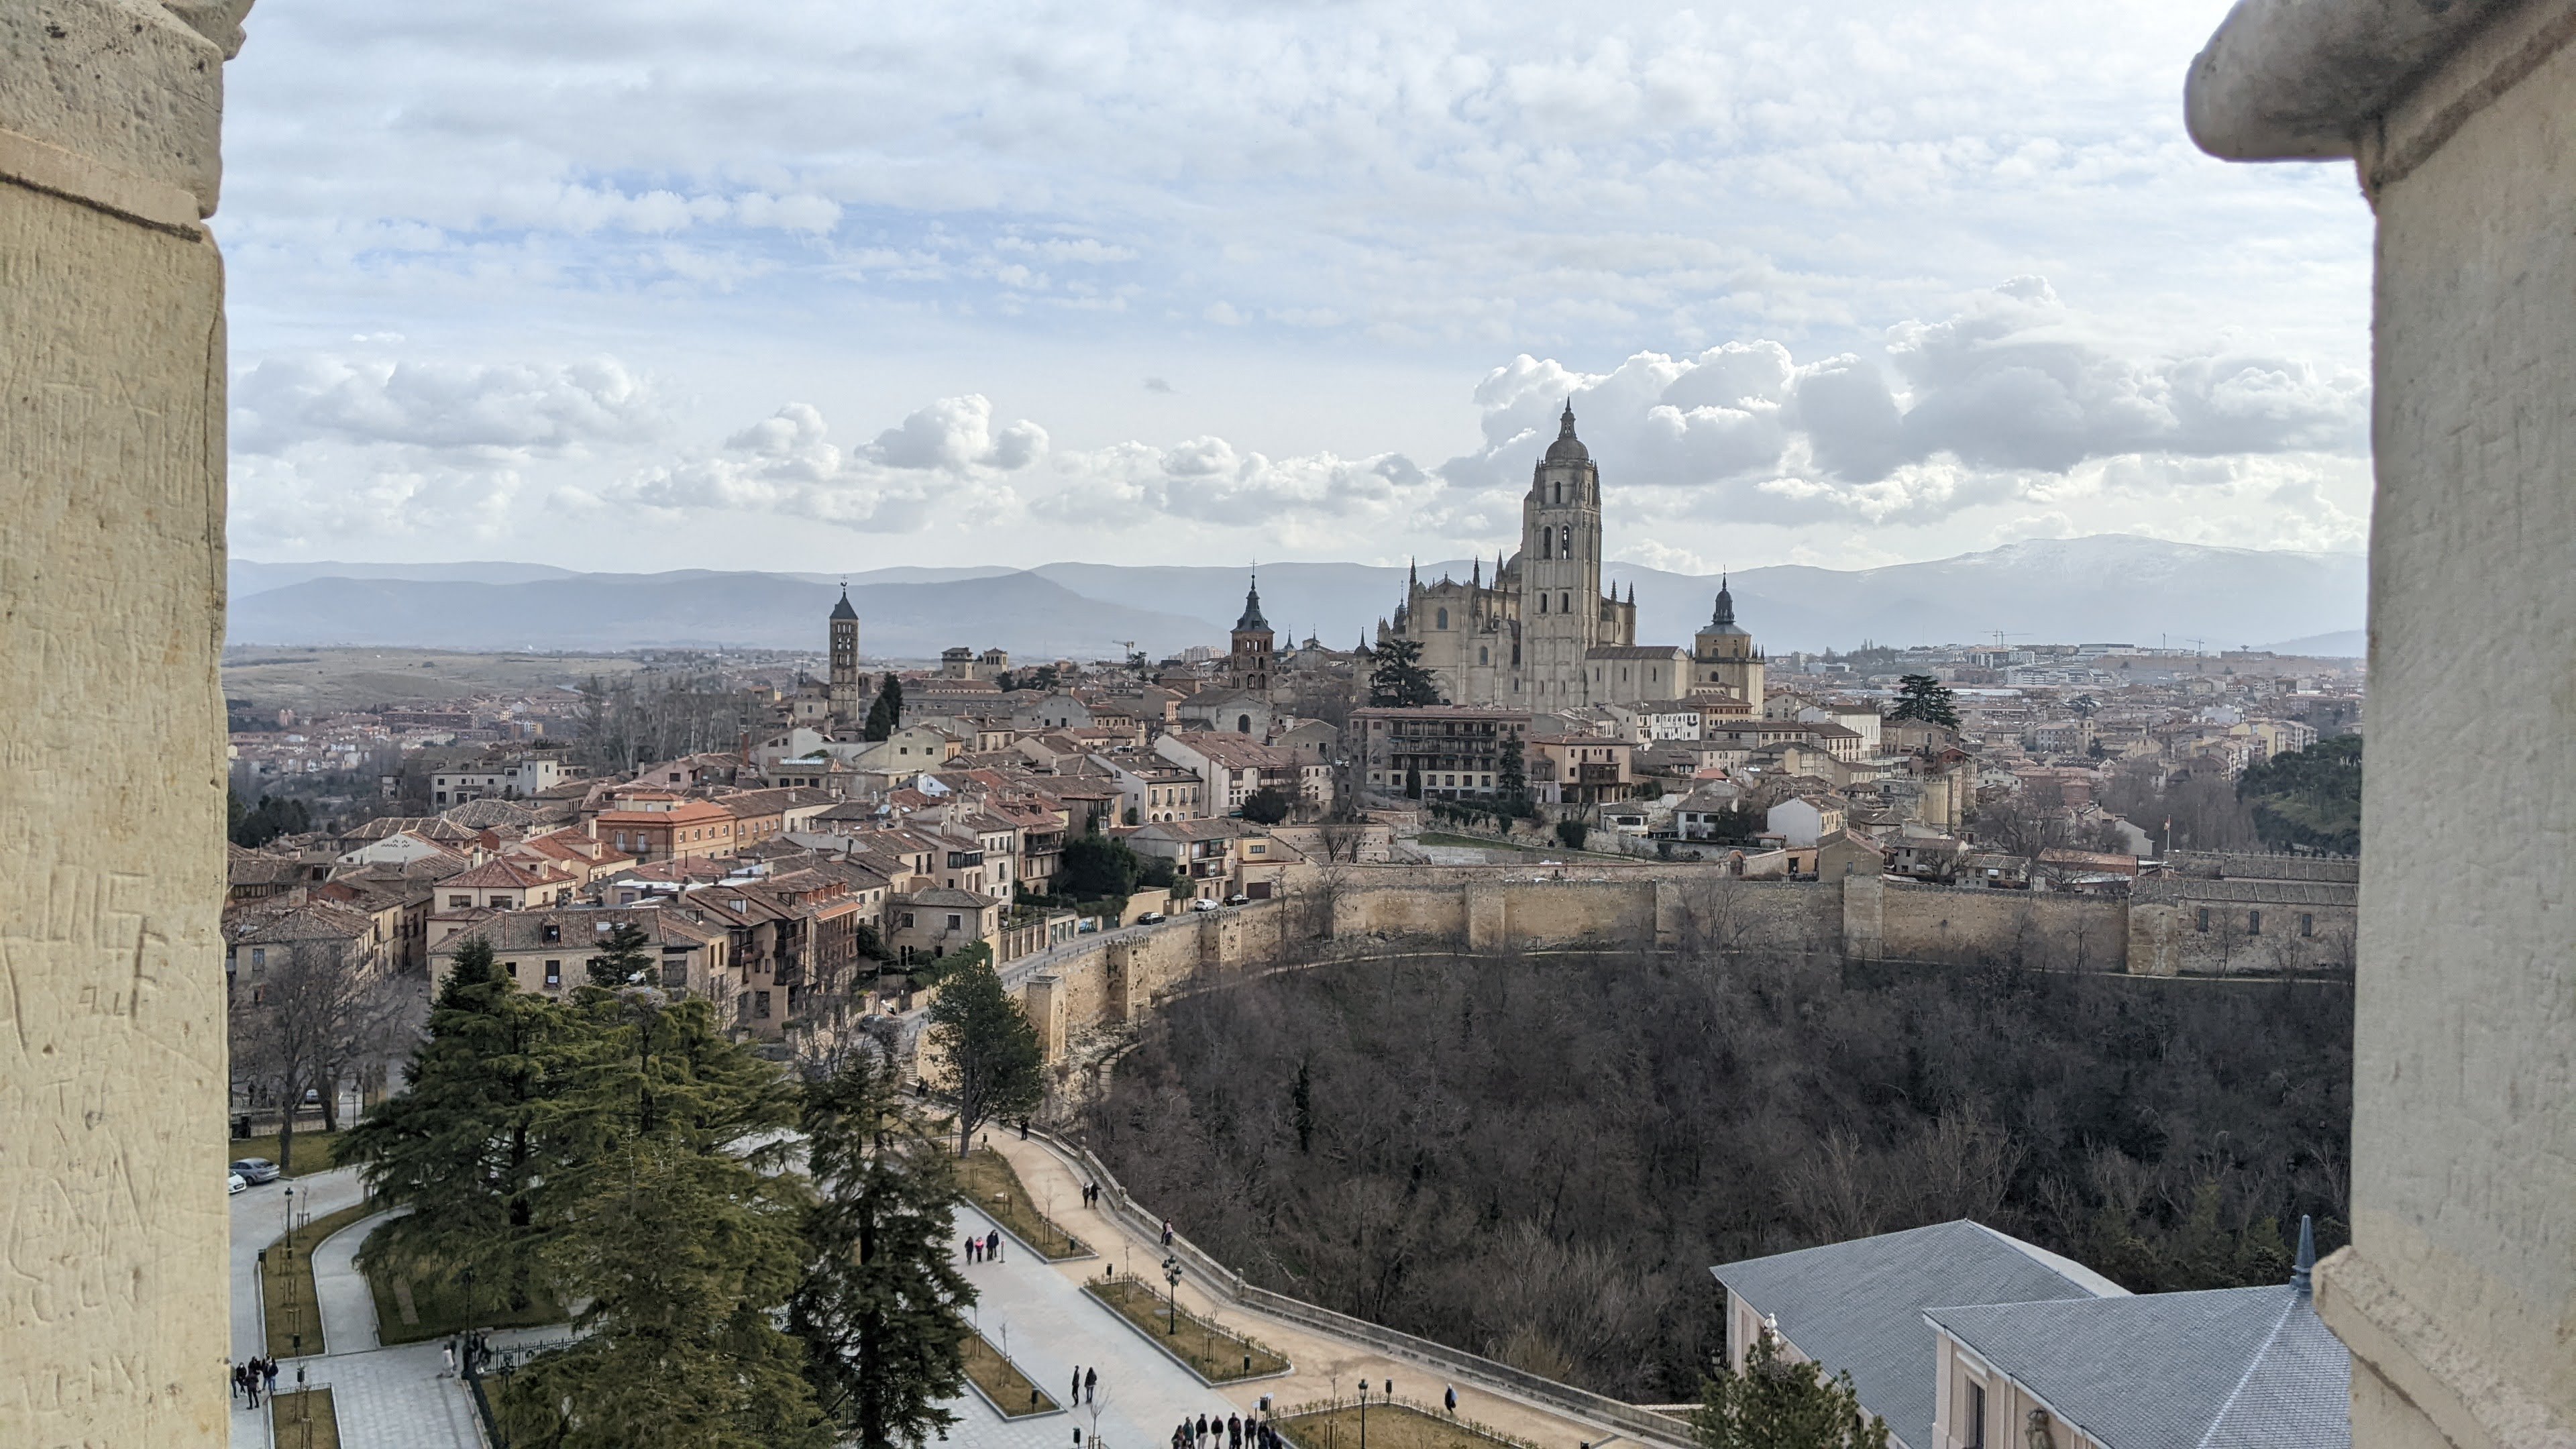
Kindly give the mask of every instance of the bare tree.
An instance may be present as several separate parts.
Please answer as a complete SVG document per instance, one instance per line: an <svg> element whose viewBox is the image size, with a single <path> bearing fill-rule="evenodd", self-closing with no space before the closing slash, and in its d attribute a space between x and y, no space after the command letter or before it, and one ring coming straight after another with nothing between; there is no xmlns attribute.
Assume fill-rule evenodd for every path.
<svg viewBox="0 0 2576 1449"><path fill-rule="evenodd" d="M281 1113L279 1167L290 1171L295 1120L308 1092L319 1096L327 1128L337 1128L337 1091L356 1069L391 1050L407 1016L405 994L395 976L354 955L345 942L311 939L272 949L271 959L253 980L236 986L229 1016L233 1071L252 1099L275 1102Z"/></svg>

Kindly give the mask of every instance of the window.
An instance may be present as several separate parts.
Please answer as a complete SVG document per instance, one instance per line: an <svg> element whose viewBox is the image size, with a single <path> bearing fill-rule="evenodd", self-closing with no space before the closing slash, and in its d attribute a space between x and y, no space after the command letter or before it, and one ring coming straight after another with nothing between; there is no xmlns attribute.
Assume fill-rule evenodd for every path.
<svg viewBox="0 0 2576 1449"><path fill-rule="evenodd" d="M2202 907L2197 910L2196 927L2199 932L2206 933L2211 929L2211 910L2207 907Z"/></svg>
<svg viewBox="0 0 2576 1449"><path fill-rule="evenodd" d="M2253 910L2248 912L2247 935L2252 936L2261 936L2262 915L2259 910Z"/></svg>
<svg viewBox="0 0 2576 1449"><path fill-rule="evenodd" d="M472 907L472 897L468 895L450 895L449 900L450 909L466 909Z"/></svg>
<svg viewBox="0 0 2576 1449"><path fill-rule="evenodd" d="M952 913L947 916L947 928L952 931L962 928L962 917L958 914Z"/></svg>
<svg viewBox="0 0 2576 1449"><path fill-rule="evenodd" d="M1481 666L1489 663L1489 652L1486 647L1480 646L1478 652L1478 664Z"/></svg>
<svg viewBox="0 0 2576 1449"><path fill-rule="evenodd" d="M1570 613L1570 592L1561 592L1559 598L1559 613Z"/></svg>
<svg viewBox="0 0 2576 1449"><path fill-rule="evenodd" d="M561 941L561 927L559 923L548 922L541 925L541 942L547 944L555 944Z"/></svg>
<svg viewBox="0 0 2576 1449"><path fill-rule="evenodd" d="M2301 913L2299 921L2299 933L2301 937L2312 937L2314 933L2314 918L2312 913Z"/></svg>
<svg viewBox="0 0 2576 1449"><path fill-rule="evenodd" d="M545 963L545 973L544 984L551 988L561 986L561 962L557 960L550 960Z"/></svg>
<svg viewBox="0 0 2576 1449"><path fill-rule="evenodd" d="M1443 607L1436 610L1436 629L1445 630L1449 628L1449 619L1447 610Z"/></svg>
<svg viewBox="0 0 2576 1449"><path fill-rule="evenodd" d="M1986 1390L1982 1384L1972 1383L1968 1387L1968 1399L1966 1433L1962 1437L1967 1449L1987 1449L1986 1418Z"/></svg>
<svg viewBox="0 0 2576 1449"><path fill-rule="evenodd" d="M1572 558L1571 540L1571 525L1565 525L1560 528L1559 547L1559 552L1562 557Z"/></svg>
<svg viewBox="0 0 2576 1449"><path fill-rule="evenodd" d="M1549 612L1548 603L1548 596L1542 592L1539 596L1539 608L1538 612L1543 615Z"/></svg>
<svg viewBox="0 0 2576 1449"><path fill-rule="evenodd" d="M251 965L255 973L264 969L265 961L265 947L253 947L251 951Z"/></svg>
<svg viewBox="0 0 2576 1449"><path fill-rule="evenodd" d="M771 992L767 990L759 990L754 993L754 1015L764 1020L772 1014Z"/></svg>
<svg viewBox="0 0 2576 1449"><path fill-rule="evenodd" d="M515 959L506 963L506 970L510 979L514 981L518 978L518 968L519 964Z"/></svg>

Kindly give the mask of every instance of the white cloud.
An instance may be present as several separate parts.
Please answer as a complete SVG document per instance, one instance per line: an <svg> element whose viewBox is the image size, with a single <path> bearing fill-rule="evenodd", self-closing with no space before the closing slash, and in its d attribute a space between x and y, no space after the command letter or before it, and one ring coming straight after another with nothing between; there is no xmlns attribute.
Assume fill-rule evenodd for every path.
<svg viewBox="0 0 2576 1449"><path fill-rule="evenodd" d="M988 398L966 396L942 399L909 415L869 443L848 451L827 440L828 425L818 408L797 402L727 438L721 446L672 465L647 469L612 489L610 498L665 510L753 511L800 518L871 532L917 533L938 518L965 521L1007 514L1017 500L1004 476L1028 468L1048 451L1046 431L1024 419L996 429Z"/></svg>
<svg viewBox="0 0 2576 1449"><path fill-rule="evenodd" d="M495 450L555 453L611 439L633 439L658 428L662 410L653 385L612 358L564 363L467 364L390 358L304 354L267 358L246 369L232 384L231 442L236 453L281 453L314 441L407 445L434 450Z"/></svg>

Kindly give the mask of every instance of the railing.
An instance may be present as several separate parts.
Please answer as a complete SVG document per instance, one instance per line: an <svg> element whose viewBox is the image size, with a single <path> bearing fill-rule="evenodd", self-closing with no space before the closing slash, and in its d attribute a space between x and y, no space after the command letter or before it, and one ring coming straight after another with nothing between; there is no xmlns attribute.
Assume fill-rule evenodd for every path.
<svg viewBox="0 0 2576 1449"><path fill-rule="evenodd" d="M1535 1375L1499 1362L1258 1287L1175 1232L1169 1250L1204 1285L1246 1307L1313 1328L1564 1412L1609 1424L1639 1439L1685 1449L1694 1442L1686 1425L1608 1397ZM1041 1130L1030 1133L1075 1162L1101 1186L1103 1203L1157 1241L1164 1221L1139 1205L1091 1150Z"/></svg>

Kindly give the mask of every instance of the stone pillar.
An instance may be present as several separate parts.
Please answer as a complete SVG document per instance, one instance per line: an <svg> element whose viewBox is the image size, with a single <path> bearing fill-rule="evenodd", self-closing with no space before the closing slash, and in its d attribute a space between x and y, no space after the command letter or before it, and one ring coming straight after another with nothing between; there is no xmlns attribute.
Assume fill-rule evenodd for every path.
<svg viewBox="0 0 2576 1449"><path fill-rule="evenodd" d="M1124 1023L1136 1020L1136 941L1119 940L1108 943L1103 955L1103 982L1101 1019L1108 1023Z"/></svg>
<svg viewBox="0 0 2576 1449"><path fill-rule="evenodd" d="M220 258L200 222L216 205L222 62L239 46L242 3L54 0L0 7L0 761L0 1118L0 1421L24 1444L220 1444L228 1430L228 1207L219 1172L227 1086L219 912L225 888L223 711L217 670L223 627L225 356Z"/></svg>
<svg viewBox="0 0 2576 1449"><path fill-rule="evenodd" d="M1022 1006L1037 1035L1044 1060L1051 1063L1062 1058L1065 1044L1065 995L1061 979L1052 973L1030 977L1025 986Z"/></svg>
<svg viewBox="0 0 2576 1449"><path fill-rule="evenodd" d="M2377 486L2371 560L2371 690L2358 951L2352 1245L2318 1265L2317 1309L2352 1350L2355 1449L2576 1444L2576 967L2576 751L2568 744L2576 703L2576 267L2576 0L2438 6L2394 0L2246 0L2194 64L2188 118L2202 146L2230 159L2352 157L2378 215L2373 418ZM2461 700L2478 700L2474 748L2462 748Z"/></svg>

